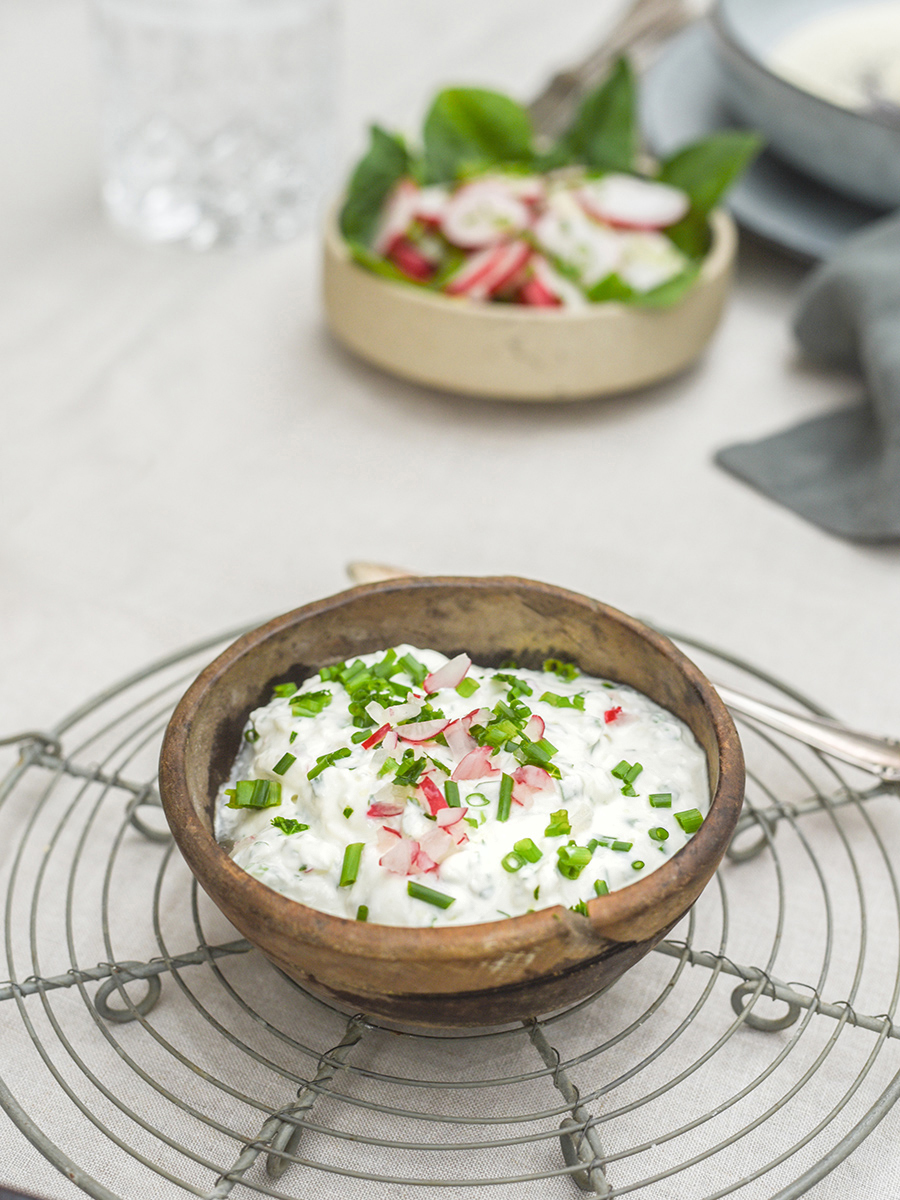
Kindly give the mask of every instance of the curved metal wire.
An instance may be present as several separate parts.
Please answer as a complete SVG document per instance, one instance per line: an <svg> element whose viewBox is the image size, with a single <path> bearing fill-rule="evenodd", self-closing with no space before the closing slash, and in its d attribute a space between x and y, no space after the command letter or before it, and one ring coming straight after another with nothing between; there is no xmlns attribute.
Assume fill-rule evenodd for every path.
<svg viewBox="0 0 900 1200"><path fill-rule="evenodd" d="M616 1000L628 983L620 983L562 1013L519 1026L469 1032L401 1031L360 1014L343 1015L266 966L245 942L210 939L196 883L186 879L167 833L148 820L159 799L142 762L156 747L172 707L203 656L226 639L211 640L137 673L79 708L47 733L20 735L20 760L0 786L0 806L12 804L36 783L7 872L3 926L9 979L0 996L13 1004L36 1068L46 1071L92 1138L143 1171L145 1194L157 1178L188 1194L224 1200L238 1183L266 1197L307 1196L311 1179L366 1180L421 1189L531 1183L611 1197L646 1191L673 1177L699 1197L693 1170L715 1163L715 1200L796 1161L796 1175L776 1186L777 1200L794 1200L843 1160L883 1118L900 1092L900 1070L884 1087L873 1072L900 1034L893 1024L900 992L900 961L895 950L887 1002L876 1016L860 1010L860 997L871 956L867 933L872 846L888 886L900 943L900 887L870 802L890 789L856 790L835 765L751 726L746 731L750 786L742 830L758 829L756 844L737 844L681 933L658 948L676 961L667 971L659 954L640 966L650 991L625 1016ZM790 850L791 870L807 872L818 898L806 965L812 980L783 983L777 976L793 901L781 849ZM0 1078L0 1102L26 1136L90 1196L118 1200L95 1162L79 1164L40 1127L8 1079ZM157 862L144 902L156 956L138 960L128 932L113 929L121 889L148 887L129 878L127 858L135 836ZM747 1037L755 1040L744 1068L699 1111L684 1110L679 1098ZM741 961L748 914L729 893L749 871L771 902L756 936L758 961ZM816 704L738 659L682 637L681 642L822 715ZM787 1139L751 1140L760 1130L777 1131L779 1115L800 1094L817 1099L814 1117ZM853 933L849 950L846 903L838 930L832 875L837 863L854 888ZM79 931L88 917L101 937L104 962L79 962ZM215 1051L216 1064L198 1061L185 1044L185 1031L197 1022ZM836 1093L814 1083L834 1057L850 1064ZM235 966L252 961L279 1003L262 1007L254 980ZM172 923L166 898L176 888L194 940L185 945L185 923ZM756 1146L754 1170L731 1168L730 1149ZM629 1122L653 1113L653 1137L634 1137ZM873 1039L859 1068L850 1028ZM840 995L828 992L838 958L848 981ZM66 903L60 919L54 899L63 871ZM111 1054L119 1068L113 1080L100 1069ZM815 1141L817 1159L798 1158ZM65 969L53 960L64 945Z"/></svg>

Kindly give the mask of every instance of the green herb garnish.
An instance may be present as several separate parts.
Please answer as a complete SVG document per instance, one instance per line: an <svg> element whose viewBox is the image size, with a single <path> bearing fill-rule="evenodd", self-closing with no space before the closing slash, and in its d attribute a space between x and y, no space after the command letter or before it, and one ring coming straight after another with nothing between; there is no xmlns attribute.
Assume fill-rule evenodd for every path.
<svg viewBox="0 0 900 1200"><path fill-rule="evenodd" d="M455 902L455 898L414 881L409 881L407 885L407 892L410 897L421 900L443 909L449 908Z"/></svg>
<svg viewBox="0 0 900 1200"><path fill-rule="evenodd" d="M699 829L703 822L703 817L698 809L694 808L673 814L685 833L690 834L694 833Z"/></svg>
<svg viewBox="0 0 900 1200"><path fill-rule="evenodd" d="M455 688L456 692L463 698L469 698L479 689L480 685L476 680L470 677L465 677Z"/></svg>
<svg viewBox="0 0 900 1200"><path fill-rule="evenodd" d="M667 808L671 807L672 801L672 797L671 793L659 793L657 794L650 794L648 798L650 805L654 807L663 807Z"/></svg>
<svg viewBox="0 0 900 1200"><path fill-rule="evenodd" d="M334 765L336 761L350 756L351 752L348 747L343 747L336 750L317 757L316 764L307 774L307 778L311 780L317 777L325 770Z"/></svg>
<svg viewBox="0 0 900 1200"><path fill-rule="evenodd" d="M540 700L549 704L557 708L570 708L584 711L585 703L585 698L584 694L578 694L574 696L565 696L547 691L541 695Z"/></svg>
<svg viewBox="0 0 900 1200"><path fill-rule="evenodd" d="M517 841L514 845L514 851L524 859L533 863L538 861L543 856L542 852L530 837Z"/></svg>
<svg viewBox="0 0 900 1200"><path fill-rule="evenodd" d="M358 921L365 922L368 920L369 910L367 905L360 905L357 910L356 919Z"/></svg>
<svg viewBox="0 0 900 1200"><path fill-rule="evenodd" d="M511 809L513 787L514 781L510 775L502 773L498 801L497 820L502 821L507 821L510 815Z"/></svg>
<svg viewBox="0 0 900 1200"><path fill-rule="evenodd" d="M459 808L461 805L459 787L458 783L449 779L444 782L444 794L449 808Z"/></svg>
<svg viewBox="0 0 900 1200"><path fill-rule="evenodd" d="M271 825L287 835L293 835L305 831L309 829L309 825L301 823L295 819L279 816L271 820Z"/></svg>
<svg viewBox="0 0 900 1200"><path fill-rule="evenodd" d="M283 776L296 760L296 756L292 753L286 752L279 760L272 769L274 773Z"/></svg>
<svg viewBox="0 0 900 1200"><path fill-rule="evenodd" d="M597 879L594 883L594 890L598 896L608 895L610 890L606 880Z"/></svg>
<svg viewBox="0 0 900 1200"><path fill-rule="evenodd" d="M353 843L346 846L340 876L339 887L351 886L356 881L360 864L364 843Z"/></svg>
<svg viewBox="0 0 900 1200"><path fill-rule="evenodd" d="M547 673L553 673L560 679L564 681L572 681L578 677L580 671L574 664L553 658L549 658L543 661L543 670Z"/></svg>
<svg viewBox="0 0 900 1200"><path fill-rule="evenodd" d="M525 858L513 851L506 854L501 860L501 865L506 872L513 873L519 871L525 864Z"/></svg>
<svg viewBox="0 0 900 1200"><path fill-rule="evenodd" d="M545 830L545 836L554 837L567 835L571 833L571 827L568 816L567 810L563 809L551 813L550 823Z"/></svg>
<svg viewBox="0 0 900 1200"><path fill-rule="evenodd" d="M237 781L233 789L226 789L225 794L230 797L227 806L234 809L239 808L255 808L260 809L279 806L281 802L281 784L275 781L258 779Z"/></svg>
<svg viewBox="0 0 900 1200"><path fill-rule="evenodd" d="M298 685L292 682L287 682L282 684L276 685L273 689L273 697L289 697L298 691Z"/></svg>
<svg viewBox="0 0 900 1200"><path fill-rule="evenodd" d="M304 693L300 692L292 695L290 702L291 714L296 718L302 717L309 718L316 716L329 706L332 700L332 692L325 690Z"/></svg>

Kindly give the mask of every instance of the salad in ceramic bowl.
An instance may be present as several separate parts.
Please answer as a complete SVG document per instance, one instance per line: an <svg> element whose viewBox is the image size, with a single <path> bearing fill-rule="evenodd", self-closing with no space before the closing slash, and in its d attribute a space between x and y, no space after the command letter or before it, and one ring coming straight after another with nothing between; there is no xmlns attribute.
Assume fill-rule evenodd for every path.
<svg viewBox="0 0 900 1200"><path fill-rule="evenodd" d="M451 88L438 93L425 117L420 145L412 146L402 137L373 125L369 149L353 172L339 218L340 232L355 262L379 276L450 297L539 308L575 309L608 301L655 307L673 306L694 287L711 244L710 213L760 148L756 135L741 131L723 132L684 148L664 162L652 163L641 157L635 79L626 59L619 61L604 84L585 98L571 125L553 145L541 145L525 108L507 96L478 88Z"/></svg>

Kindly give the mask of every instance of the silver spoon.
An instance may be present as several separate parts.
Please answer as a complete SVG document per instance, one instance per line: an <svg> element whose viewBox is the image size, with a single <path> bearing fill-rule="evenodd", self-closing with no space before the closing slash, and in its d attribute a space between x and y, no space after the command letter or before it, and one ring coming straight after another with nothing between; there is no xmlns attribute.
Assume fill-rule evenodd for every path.
<svg viewBox="0 0 900 1200"><path fill-rule="evenodd" d="M824 718L796 714L724 686L715 684L720 697L729 708L839 760L873 773L886 782L900 782L900 741L851 731L838 723ZM398 567L369 562L350 562L345 569L352 583L358 584L413 577L419 573Z"/></svg>

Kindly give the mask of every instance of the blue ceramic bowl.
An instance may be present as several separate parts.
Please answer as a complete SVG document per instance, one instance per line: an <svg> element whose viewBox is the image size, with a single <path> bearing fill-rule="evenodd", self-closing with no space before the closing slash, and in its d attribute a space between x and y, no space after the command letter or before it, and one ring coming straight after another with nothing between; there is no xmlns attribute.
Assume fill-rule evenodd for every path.
<svg viewBox="0 0 900 1200"><path fill-rule="evenodd" d="M814 18L839 9L868 6L872 0L717 0L711 13L717 51L723 67L723 85L728 106L742 122L762 132L772 150L815 179L847 195L883 208L900 207L900 124L838 106L795 85L775 73L768 65L772 51L786 35Z"/></svg>

